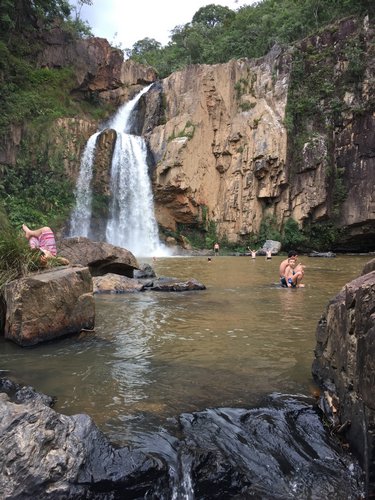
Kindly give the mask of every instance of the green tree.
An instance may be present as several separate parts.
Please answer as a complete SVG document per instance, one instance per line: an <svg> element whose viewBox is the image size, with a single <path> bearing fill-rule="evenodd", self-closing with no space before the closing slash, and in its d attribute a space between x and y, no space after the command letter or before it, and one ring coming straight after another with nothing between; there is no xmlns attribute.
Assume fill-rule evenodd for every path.
<svg viewBox="0 0 375 500"><path fill-rule="evenodd" d="M210 4L199 9L194 15L192 19L192 23L193 25L198 23L204 25L209 28L214 28L223 23L231 18L235 15L233 11L227 7L222 6L220 5Z"/></svg>

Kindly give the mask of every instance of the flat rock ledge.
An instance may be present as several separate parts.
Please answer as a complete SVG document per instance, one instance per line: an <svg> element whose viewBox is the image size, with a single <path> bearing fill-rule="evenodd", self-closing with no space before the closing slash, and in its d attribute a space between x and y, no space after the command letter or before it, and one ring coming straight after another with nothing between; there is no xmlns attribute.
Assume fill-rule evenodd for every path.
<svg viewBox="0 0 375 500"><path fill-rule="evenodd" d="M171 292L181 292L199 290L205 290L206 286L193 278L189 278L185 280L181 280L180 278L166 277L133 279L111 273L102 276L93 278L93 286L94 294L113 293L130 293L148 291Z"/></svg>
<svg viewBox="0 0 375 500"><path fill-rule="evenodd" d="M346 285L335 298L330 301L318 324L316 335L315 359L312 368L313 377L324 390L321 400L321 406L333 429L343 435L361 462L365 475L367 498L375 498L375 329L375 278L375 259L365 266L366 273Z"/></svg>
<svg viewBox="0 0 375 500"><path fill-rule="evenodd" d="M84 330L94 328L95 320L95 307L93 295L93 287L91 274L87 267L74 266L58 268L27 276L11 282L6 285L4 295L6 308L4 334L5 338L13 341L22 346L31 346L46 341L54 339Z"/></svg>

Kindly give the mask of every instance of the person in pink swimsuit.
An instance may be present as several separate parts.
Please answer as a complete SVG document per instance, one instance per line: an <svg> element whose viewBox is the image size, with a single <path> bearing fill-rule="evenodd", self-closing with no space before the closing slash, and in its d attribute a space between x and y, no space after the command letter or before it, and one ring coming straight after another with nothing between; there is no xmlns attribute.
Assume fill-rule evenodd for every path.
<svg viewBox="0 0 375 500"><path fill-rule="evenodd" d="M53 231L48 227L44 227L34 230L29 229L24 223L22 228L29 242L29 246L33 249L39 249L44 255L47 260L57 255L57 251L55 237Z"/></svg>

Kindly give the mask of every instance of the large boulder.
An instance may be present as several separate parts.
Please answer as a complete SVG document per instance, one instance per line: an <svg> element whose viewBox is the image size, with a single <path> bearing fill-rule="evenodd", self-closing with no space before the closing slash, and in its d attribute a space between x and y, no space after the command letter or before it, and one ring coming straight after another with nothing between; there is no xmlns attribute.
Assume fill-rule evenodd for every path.
<svg viewBox="0 0 375 500"><path fill-rule="evenodd" d="M344 432L346 438L358 456L365 472L368 496L375 495L375 333L375 270L349 282L328 305L318 324L316 335L317 342L312 370L313 376L324 390L322 406L330 420L334 429Z"/></svg>
<svg viewBox="0 0 375 500"><path fill-rule="evenodd" d="M100 276L109 273L118 274L132 278L134 271L139 268L139 264L133 254L129 251L123 248L115 246L105 242L99 241L93 241L84 237L63 238L59 243L59 250L60 254L67 258L71 263L89 267L90 271L93 276Z"/></svg>
<svg viewBox="0 0 375 500"><path fill-rule="evenodd" d="M95 321L95 308L93 293L92 277L87 267L73 267L56 268L55 269L32 275L10 282L5 287L4 296L6 308L6 312L4 332L5 338L13 341L22 346L28 346L74 333L79 332L84 329L93 329Z"/></svg>

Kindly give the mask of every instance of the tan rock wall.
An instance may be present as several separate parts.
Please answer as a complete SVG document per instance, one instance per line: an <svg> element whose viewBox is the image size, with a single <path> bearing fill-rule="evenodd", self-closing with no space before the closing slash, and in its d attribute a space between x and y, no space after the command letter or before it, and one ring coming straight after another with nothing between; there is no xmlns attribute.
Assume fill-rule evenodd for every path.
<svg viewBox="0 0 375 500"><path fill-rule="evenodd" d="M258 231L264 212L268 205L279 203L278 212L280 218L287 208L283 194L286 182L285 162L287 139L284 121L287 94L290 57L276 49L266 57L259 60L241 60L213 66L197 65L173 74L162 82L162 93L165 105L165 125L156 127L149 136L149 144L157 163L154 180L154 191L157 217L160 223L174 230L178 222L189 224L201 219L203 212L207 212L208 219L216 221L220 235L226 234L229 240L237 240L240 235Z"/></svg>

